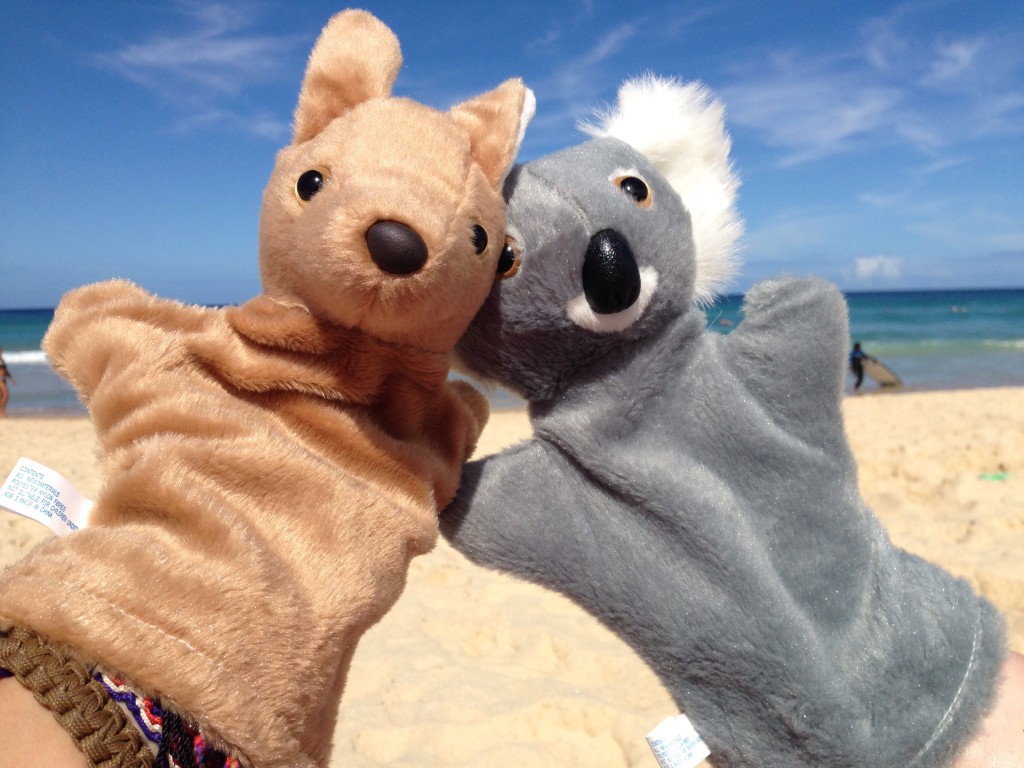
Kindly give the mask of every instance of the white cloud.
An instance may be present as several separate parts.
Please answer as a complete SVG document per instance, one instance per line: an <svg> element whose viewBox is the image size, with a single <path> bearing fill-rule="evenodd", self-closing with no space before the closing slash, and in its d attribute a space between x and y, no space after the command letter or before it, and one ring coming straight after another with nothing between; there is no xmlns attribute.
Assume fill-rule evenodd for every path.
<svg viewBox="0 0 1024 768"><path fill-rule="evenodd" d="M1023 37L1019 30L982 30L971 36L955 36L956 30L947 30L945 39L922 31L933 10L928 4L905 3L863 25L859 41L824 52L792 48L735 65L736 84L717 88L727 103L730 123L759 132L764 143L779 150L776 161L785 168L843 154L875 152L894 147L907 147L940 163L952 152L962 156L965 145L990 138L1024 133L1024 99L1019 86L1024 70Z"/></svg>
<svg viewBox="0 0 1024 768"><path fill-rule="evenodd" d="M165 37L127 46L113 53L109 60L125 76L148 85L157 85L156 78L169 75L187 83L225 92L233 92L273 69L276 56L282 49L282 41L262 36L234 36L210 35L201 32L174 38Z"/></svg>
<svg viewBox="0 0 1024 768"><path fill-rule="evenodd" d="M938 126L928 123L921 115L911 112L894 116L891 128L891 136L900 143L914 147L920 151L931 155L940 151L948 145L950 138L944 135Z"/></svg>
<svg viewBox="0 0 1024 768"><path fill-rule="evenodd" d="M971 116L973 120L973 130L969 133L973 137L1008 136L1024 134L1024 93L1018 91L994 94L977 107Z"/></svg>
<svg viewBox="0 0 1024 768"><path fill-rule="evenodd" d="M869 280L877 278L893 279L901 277L902 267L902 259L881 255L870 257L860 257L855 259L854 264L856 279Z"/></svg>
<svg viewBox="0 0 1024 768"><path fill-rule="evenodd" d="M100 64L110 68L182 110L183 116L170 128L175 131L190 130L217 124L228 124L257 135L278 139L288 132L284 122L264 113L246 114L252 110L232 104L250 87L273 79L282 69L285 57L299 46L310 42L303 38L252 33L250 29L257 19L257 9L245 3L203 3L181 2L174 5L173 10L187 22L188 29L155 35L96 57Z"/></svg>
<svg viewBox="0 0 1024 768"><path fill-rule="evenodd" d="M929 75L925 82L935 83L955 79L972 67L978 54L985 46L985 39L979 38L972 40L964 40L948 43L939 42L936 46L936 55L931 64Z"/></svg>
<svg viewBox="0 0 1024 768"><path fill-rule="evenodd" d="M908 47L906 41L900 37L894 30L891 21L887 19L873 19L866 24L862 32L865 39L864 54L865 59L877 70L888 70L893 61L905 55Z"/></svg>
<svg viewBox="0 0 1024 768"><path fill-rule="evenodd" d="M755 129L763 134L765 142L784 151L779 164L791 166L851 151L866 137L892 127L896 121L896 111L904 96L899 89L859 83L855 78L840 74L814 74L804 71L785 73L777 71L757 80L747 80L743 84L722 89L731 123Z"/></svg>
<svg viewBox="0 0 1024 768"><path fill-rule="evenodd" d="M254 22L252 11L241 5L215 3L207 5L179 4L177 10L189 20L192 28L181 32L153 36L146 40L126 45L110 53L100 56L101 60L129 79L157 90L180 87L209 89L224 93L236 92L276 71L284 54L293 48L298 40L245 32Z"/></svg>
<svg viewBox="0 0 1024 768"><path fill-rule="evenodd" d="M561 30L556 27L552 27L530 40L524 42L524 50L532 53L536 53L540 51L548 51L561 41L563 36Z"/></svg>
<svg viewBox="0 0 1024 768"><path fill-rule="evenodd" d="M912 173L915 177L924 178L940 173L947 170L961 166L968 162L968 158L961 156L956 156L948 155L948 156L937 158L918 167L913 169Z"/></svg>
<svg viewBox="0 0 1024 768"><path fill-rule="evenodd" d="M291 134L291 124L271 113L263 112L252 114L241 114L230 110L213 108L205 111L189 112L168 128L171 133L187 133L213 126L222 126L231 131L243 132L278 142L288 139Z"/></svg>
<svg viewBox="0 0 1024 768"><path fill-rule="evenodd" d="M631 38L637 34L635 24L627 23L618 26L598 39L592 47L580 56L566 63L559 73L559 80L563 90L575 88L590 72L595 66L617 54Z"/></svg>
<svg viewBox="0 0 1024 768"><path fill-rule="evenodd" d="M604 89L608 87L608 78L602 75L602 65L622 51L638 32L638 24L627 23L619 25L597 38L589 48L575 56L552 66L547 77L532 78L529 83L536 93L538 100L537 116L531 121L520 157L524 158L551 151L565 145L565 126L575 124L580 118L590 114ZM545 38L552 38L555 32L548 32ZM582 133L573 138L582 139Z"/></svg>

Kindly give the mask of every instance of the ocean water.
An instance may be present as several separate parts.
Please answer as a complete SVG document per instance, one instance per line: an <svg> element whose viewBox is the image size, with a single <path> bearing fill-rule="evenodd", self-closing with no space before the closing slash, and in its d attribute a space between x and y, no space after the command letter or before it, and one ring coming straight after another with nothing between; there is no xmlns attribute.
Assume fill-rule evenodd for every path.
<svg viewBox="0 0 1024 768"><path fill-rule="evenodd" d="M85 410L69 385L54 372L40 346L42 338L53 316L53 309L32 310L0 310L0 346L3 350L3 357L14 382L8 382L10 397L7 410L8 415L66 414L84 414Z"/></svg>
<svg viewBox="0 0 1024 768"><path fill-rule="evenodd" d="M849 310L850 342L859 341L864 351L887 365L903 380L905 390L924 390L1018 386L1024 386L1024 289L975 289L885 292L859 292L845 294ZM742 320L742 296L728 296L708 312L710 328L727 333ZM862 390L870 390L876 386L866 379Z"/></svg>
<svg viewBox="0 0 1024 768"><path fill-rule="evenodd" d="M882 360L902 378L905 391L1012 386L1024 386L1024 289L992 289L858 293L847 294L850 317L851 343L859 340L867 353ZM49 309L33 310L0 310L0 347L14 379L8 411L13 416L58 413L80 414L85 412L72 389L54 373L39 345L54 313ZM707 311L709 329L725 334L742 322L742 296L726 296ZM495 409L521 406L521 399L503 390L485 390ZM872 392L877 386L866 380L862 391Z"/></svg>

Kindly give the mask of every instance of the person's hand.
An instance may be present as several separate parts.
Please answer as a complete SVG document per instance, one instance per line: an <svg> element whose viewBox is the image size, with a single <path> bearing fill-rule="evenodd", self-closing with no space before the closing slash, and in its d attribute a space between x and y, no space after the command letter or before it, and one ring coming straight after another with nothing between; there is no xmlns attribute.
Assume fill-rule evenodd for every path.
<svg viewBox="0 0 1024 768"><path fill-rule="evenodd" d="M1024 656L1012 652L1003 668L1003 673L993 706L982 722L980 729L953 764L952 768L1024 768Z"/></svg>
<svg viewBox="0 0 1024 768"><path fill-rule="evenodd" d="M18 768L27 764L44 768L86 768L89 764L85 756L75 745L68 733L60 726L51 713L35 700L32 694L14 678L0 679L0 745L0 768Z"/></svg>

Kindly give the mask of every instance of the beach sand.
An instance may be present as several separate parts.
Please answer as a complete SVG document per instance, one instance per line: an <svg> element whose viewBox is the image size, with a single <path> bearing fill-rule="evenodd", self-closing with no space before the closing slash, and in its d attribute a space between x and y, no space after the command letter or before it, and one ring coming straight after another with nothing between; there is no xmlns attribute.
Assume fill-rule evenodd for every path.
<svg viewBox="0 0 1024 768"><path fill-rule="evenodd" d="M623 643L562 597L471 565L442 542L435 551L414 561L406 591L396 607L363 638L354 661L336 735L333 766L576 766L589 768L656 765L643 735L676 710L656 678ZM1024 653L1024 389L859 395L845 400L849 437L859 464L862 492L898 544L965 577L1007 614L1011 648ZM11 418L0 421L0 473L5 474L21 454L61 472L85 494L93 498L100 484L89 422L79 418ZM0 510L0 565L12 562L49 534L42 526ZM523 411L494 413L477 453L490 453L530 435Z"/></svg>

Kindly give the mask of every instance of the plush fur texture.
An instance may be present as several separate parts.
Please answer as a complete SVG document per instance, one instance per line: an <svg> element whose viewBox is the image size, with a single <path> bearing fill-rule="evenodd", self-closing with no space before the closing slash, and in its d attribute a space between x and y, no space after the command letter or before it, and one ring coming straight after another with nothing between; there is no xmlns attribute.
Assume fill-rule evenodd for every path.
<svg viewBox="0 0 1024 768"><path fill-rule="evenodd" d="M975 728L991 697L1004 653L1002 618L964 582L893 545L858 493L855 463L845 438L840 400L848 335L845 301L835 287L821 280L786 278L758 284L746 297L744 322L728 337L710 331L693 300L703 242L674 189L647 157L617 138L601 137L514 169L506 187L509 224L522 265L516 274L497 285L457 349L464 367L482 377L499 381L527 397L535 438L466 467L456 501L441 515L442 533L470 559L561 591L599 618L647 660L711 747L715 766L766 768L944 765ZM567 307L592 294L595 242L608 243L612 230L640 265L659 277L642 313L617 332L596 332L575 322ZM624 167L646 182L650 195L639 203L615 183Z"/></svg>
<svg viewBox="0 0 1024 768"><path fill-rule="evenodd" d="M122 280L81 288L65 296L43 344L53 363L75 386L94 418L106 480L86 529L39 547L0 578L0 625L22 624L119 674L179 710L254 766L325 766L346 674L359 637L399 598L410 558L431 549L437 534L437 509L450 500L487 415L486 400L468 385L447 383L451 348L489 292L503 240L504 208L500 190L533 105L530 93L516 80L444 113L388 95L401 60L395 36L369 13L351 11L331 19L313 51L297 110L295 143L281 151L264 196L259 253L265 293L240 307L217 311L159 299ZM423 267L404 275L382 271L368 252L366 233L379 220L396 220L417 232L427 248ZM324 186L306 202L296 194L296 181L310 168L321 172ZM489 235L484 248L477 227Z"/></svg>

